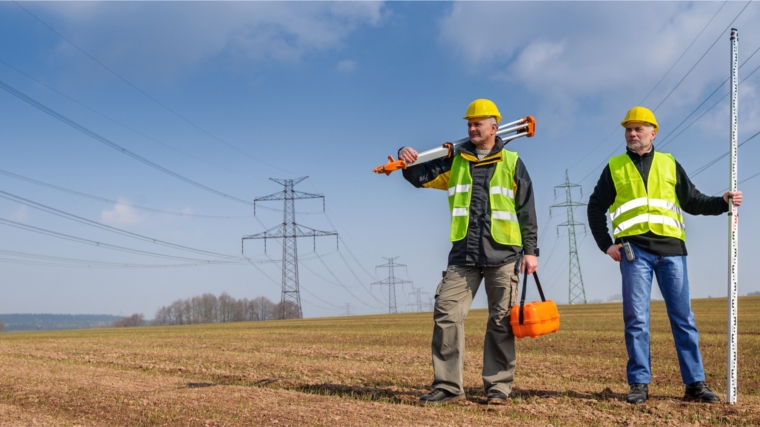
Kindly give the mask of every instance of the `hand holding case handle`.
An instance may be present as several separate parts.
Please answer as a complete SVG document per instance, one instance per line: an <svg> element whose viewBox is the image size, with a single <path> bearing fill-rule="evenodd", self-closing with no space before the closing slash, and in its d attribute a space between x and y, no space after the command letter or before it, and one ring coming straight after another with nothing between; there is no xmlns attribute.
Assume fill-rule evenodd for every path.
<svg viewBox="0 0 760 427"><path fill-rule="evenodd" d="M535 301L531 303L525 304L527 289L527 280L528 274L524 274L524 279L520 305L511 307L510 322L514 335L518 338L529 336L534 338L549 333L556 332L559 328L559 313L555 303L551 300L546 300L536 272L534 272L533 276L536 282L539 293L541 297L541 302Z"/></svg>

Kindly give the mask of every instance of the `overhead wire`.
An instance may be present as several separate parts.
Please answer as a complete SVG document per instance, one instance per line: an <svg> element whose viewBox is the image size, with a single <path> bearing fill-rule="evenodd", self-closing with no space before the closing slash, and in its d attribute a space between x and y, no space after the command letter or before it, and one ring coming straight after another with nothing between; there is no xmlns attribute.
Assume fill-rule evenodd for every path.
<svg viewBox="0 0 760 427"><path fill-rule="evenodd" d="M3 218L0 218L0 223L13 227L41 234L81 243L93 246L131 253L161 258L200 262L210 264L232 264L241 263L243 260L210 260L171 255L147 251L125 247L87 239L34 226Z"/></svg>
<svg viewBox="0 0 760 427"><path fill-rule="evenodd" d="M5 83L0 80L0 88L64 123L102 143L109 147L164 173L204 190L225 198L231 200L248 205L253 205L253 203L227 194L204 185L181 175L155 163L117 144L72 120L62 115Z"/></svg>
<svg viewBox="0 0 760 427"><path fill-rule="evenodd" d="M721 155L715 158L706 164L699 168L694 172L691 175L692 178L700 174L715 164L720 160L729 155L729 152L726 152ZM741 143L737 145L737 148L743 145L752 140L760 134L760 132L757 132L746 140Z"/></svg>
<svg viewBox="0 0 760 427"><path fill-rule="evenodd" d="M741 10L736 16L729 24L720 34L709 48L705 52L700 58L689 70L673 88L654 109L655 112L670 96L680 85L702 60L724 35L725 33L733 24L746 9L753 0L749 0Z"/></svg>
<svg viewBox="0 0 760 427"><path fill-rule="evenodd" d="M353 297L360 302L366 306L376 309L380 309L380 308L367 303L351 292L349 288L344 284L341 281L334 273L324 261L321 257L317 257L325 268L341 287ZM378 299L375 295L368 290L364 286L361 282L359 282L366 291L379 303L384 304L383 302Z"/></svg>
<svg viewBox="0 0 760 427"><path fill-rule="evenodd" d="M111 262L52 256L22 252L18 251L0 250L0 254L17 257L34 259L43 261L32 261L16 260L7 258L2 258L5 262L10 263L17 261L21 264L32 263L36 263L33 265L56 266L88 268L165 268L194 267L208 265L203 263L167 264L145 264L123 263Z"/></svg>
<svg viewBox="0 0 760 427"><path fill-rule="evenodd" d="M0 190L0 197L9 200L43 211L80 223L124 236L170 248L228 259L240 260L242 257L223 254L216 252L199 249L173 243L132 232L121 229L94 221L24 198L5 191Z"/></svg>
<svg viewBox="0 0 760 427"><path fill-rule="evenodd" d="M666 76L670 73L685 55L713 21L717 16L718 14L728 2L728 0L725 0L711 18L705 25L702 29L697 36L696 35L690 44L662 77L642 100L639 104L640 106L645 101L664 80Z"/></svg>
<svg viewBox="0 0 760 427"><path fill-rule="evenodd" d="M238 171L209 161L209 160L196 156L157 139L139 131L113 118L98 111L60 91L46 84L8 63L0 59L1 63L38 84L54 92L76 104L104 118L109 121L118 125L158 144L189 157L220 169L247 177L259 179L265 179L265 178Z"/></svg>
<svg viewBox="0 0 760 427"><path fill-rule="evenodd" d="M186 217L221 219L250 218L254 215L236 216L223 216L195 214L158 209L137 205L131 203L104 198L73 190L37 180L0 169L0 173L9 177L28 182L33 184L52 189L81 197L104 202L151 212Z"/></svg>
<svg viewBox="0 0 760 427"><path fill-rule="evenodd" d="M260 163L278 170L291 174L291 172L264 161L231 144L206 130L169 107L144 91L109 67L107 66L52 27L29 10L14 0L15 4L51 31L83 54L125 83L152 101L183 121L215 140L236 151Z"/></svg>
<svg viewBox="0 0 760 427"><path fill-rule="evenodd" d="M727 78L701 103L668 134L661 140L660 147L661 148L665 146L674 140L690 127L701 119L704 115L715 107L724 99L729 95L727 93L709 108L704 111L698 118L693 121L672 138L668 140L669 137L698 110L716 93L730 80ZM739 66L739 70L760 50L760 46ZM740 85L755 73L760 67L758 66L738 83Z"/></svg>
<svg viewBox="0 0 760 427"><path fill-rule="evenodd" d="M704 26L697 36L696 35L690 44L662 77L652 88L649 92L638 104L639 105L643 104L646 99L648 98L680 61L719 13L728 1L726 0L718 9ZM615 134L618 129L616 125L611 132L598 144L593 149L588 151L583 157L568 168L571 169L587 158L604 144L611 136ZM592 171L589 175L593 173Z"/></svg>
<svg viewBox="0 0 760 427"><path fill-rule="evenodd" d="M681 79L677 85L672 89L654 110L657 110L662 104L680 85L685 79L694 69L702 60L707 54L711 50L724 34L727 29L731 27L736 20L744 11L753 0L749 0L748 2L734 18L724 31L723 30L713 43L705 52L700 58L691 68ZM618 151L620 148L625 146L624 142L623 144L618 145L612 153L606 157L604 161L603 161L595 167L585 176L578 182L583 182L589 177L597 170L608 162L609 157ZM716 13L702 30L700 33L701 34L707 26L717 14L717 11ZM693 42L689 46L684 53L692 46ZM694 39L696 40L699 36Z"/></svg>

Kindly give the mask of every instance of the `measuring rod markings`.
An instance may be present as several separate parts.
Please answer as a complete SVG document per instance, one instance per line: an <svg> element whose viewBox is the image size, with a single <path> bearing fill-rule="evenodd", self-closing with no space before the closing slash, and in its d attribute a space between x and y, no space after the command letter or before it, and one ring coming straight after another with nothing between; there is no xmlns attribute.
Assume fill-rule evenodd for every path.
<svg viewBox="0 0 760 427"><path fill-rule="evenodd" d="M737 400L737 364L738 309L737 305L738 289L738 208L733 204L733 200L729 198L729 255L728 301L727 390L727 400L729 404L735 404ZM730 142L730 191L737 191L738 159L737 144L738 132L738 29L731 28L731 67Z"/></svg>

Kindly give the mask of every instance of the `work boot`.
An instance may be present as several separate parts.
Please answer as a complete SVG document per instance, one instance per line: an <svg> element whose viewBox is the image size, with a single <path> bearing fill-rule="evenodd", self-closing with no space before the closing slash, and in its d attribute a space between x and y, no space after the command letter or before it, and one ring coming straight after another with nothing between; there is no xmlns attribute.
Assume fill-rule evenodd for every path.
<svg viewBox="0 0 760 427"><path fill-rule="evenodd" d="M719 396L712 392L708 386L703 381L699 381L688 385L685 390L684 400L688 401L692 401L708 403L720 402Z"/></svg>
<svg viewBox="0 0 760 427"><path fill-rule="evenodd" d="M424 395L420 397L420 403L424 405L431 404L442 404L456 401L461 400L465 398L464 394L457 394L441 389L434 389L428 394Z"/></svg>
<svg viewBox="0 0 760 427"><path fill-rule="evenodd" d="M490 405L505 405L507 402L508 395L505 394L497 390L490 390L487 395L487 403Z"/></svg>
<svg viewBox="0 0 760 427"><path fill-rule="evenodd" d="M648 397L648 385L635 383L630 385L630 390L625 400L629 403L638 405L645 403Z"/></svg>

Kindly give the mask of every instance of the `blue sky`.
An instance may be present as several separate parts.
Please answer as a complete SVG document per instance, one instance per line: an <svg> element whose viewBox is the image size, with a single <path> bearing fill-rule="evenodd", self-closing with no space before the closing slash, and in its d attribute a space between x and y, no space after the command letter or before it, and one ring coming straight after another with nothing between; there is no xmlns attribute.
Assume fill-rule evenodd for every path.
<svg viewBox="0 0 760 427"><path fill-rule="evenodd" d="M683 124L677 128L729 75L729 23L740 30L739 58L743 63L760 45L760 5L733 2L436 2L74 3L0 2L0 81L101 137L175 173L230 196L248 201L282 190L267 178L310 177L295 188L326 195L326 215L318 201L298 202L298 222L315 229L339 231L342 240L337 251L334 238L300 241L302 301L306 317L345 314L387 313L387 289L369 285L385 278L383 257L396 257L409 268L396 272L432 297L448 254L448 212L444 192L413 189L397 172L387 178L370 172L404 144L423 150L467 135L462 116L470 100L483 97L496 101L506 121L533 114L538 122L536 137L516 140L508 147L520 153L535 183L542 253L538 268L550 298L567 302L567 239L555 226L566 219L560 210L549 216L549 206L564 200L554 198L553 187L562 183L567 168L572 182L583 185L584 200L591 193L606 157L622 151L623 131L619 123L628 108L641 103L655 110L661 129L658 140L690 173L728 150L728 100L707 111L728 90L726 84ZM265 203L254 219L251 206L204 191L125 155L5 91L0 91L1 171L121 203L87 199L0 173L0 190L12 195L0 199L0 219L112 245L192 259L223 259L141 241L46 213L18 202L20 197L105 225L171 243L235 257L240 255L240 238L281 223L280 203ZM227 292L237 298L280 297L279 244L247 240L245 255L262 264L186 265L194 262L117 251L14 228L0 223L0 312L145 314L150 319L158 307L204 292ZM726 296L727 220L723 217L687 217L690 274L693 297ZM605 300L621 291L617 267L580 228L580 257L588 300ZM760 290L752 254L758 253L756 179L740 186L747 198L740 211L740 294ZM739 142L760 131L760 70L740 85ZM691 179L707 195L726 189L729 161L724 160ZM757 174L759 136L740 148L739 179ZM397 288L398 310L409 309L411 285ZM89 261L90 268L73 268L71 261L31 258L29 254ZM760 53L739 70L741 80L760 65ZM134 208L132 204L159 210L220 217L181 216ZM576 210L576 220L585 222L585 208ZM483 291L474 306L485 306ZM684 133L674 136L703 113Z"/></svg>

